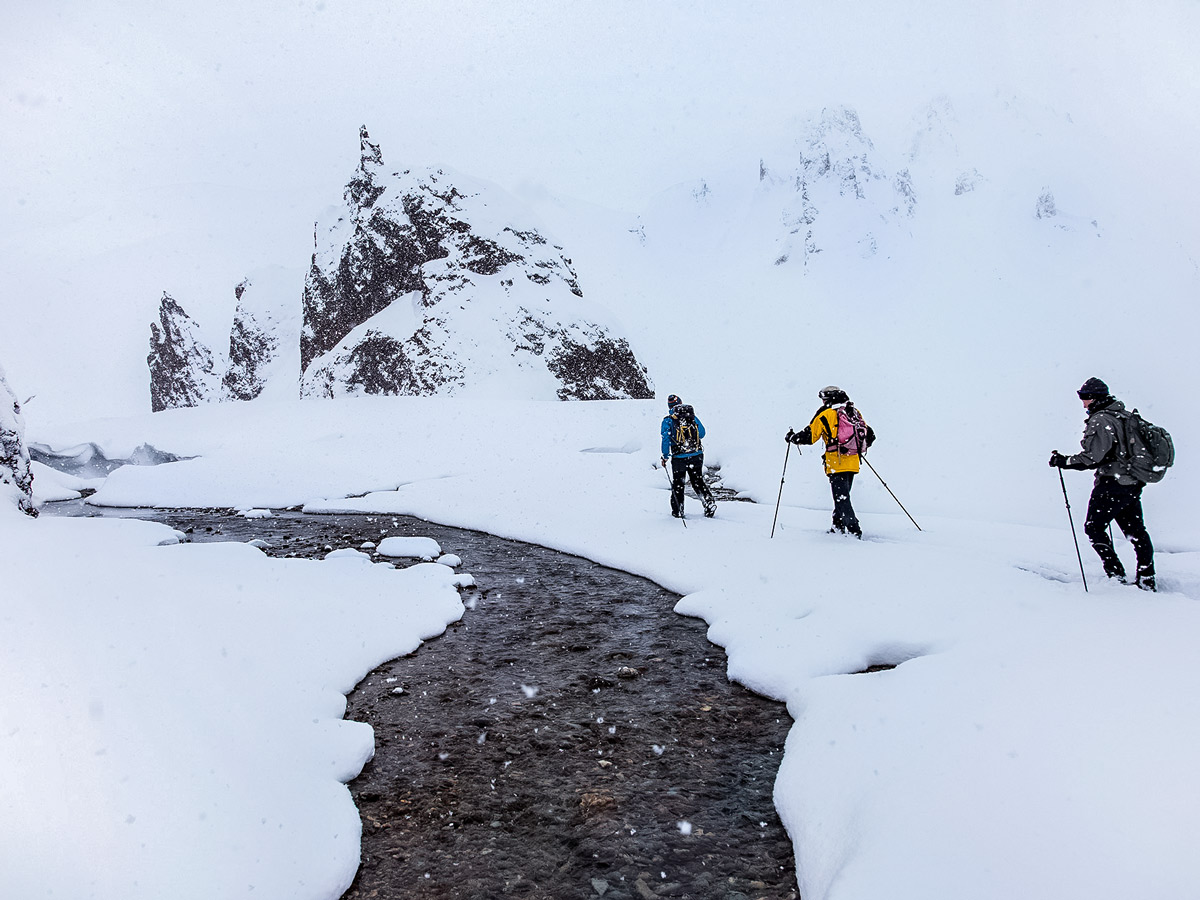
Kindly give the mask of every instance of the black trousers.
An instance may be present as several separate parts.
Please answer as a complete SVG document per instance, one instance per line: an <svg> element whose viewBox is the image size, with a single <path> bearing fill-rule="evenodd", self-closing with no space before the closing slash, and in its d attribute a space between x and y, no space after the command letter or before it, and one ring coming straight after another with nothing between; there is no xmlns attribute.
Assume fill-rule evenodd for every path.
<svg viewBox="0 0 1200 900"><path fill-rule="evenodd" d="M1143 485L1122 485L1114 478L1105 476L1097 478L1089 502L1084 530L1103 564L1105 573L1110 577L1123 577L1126 571L1115 551L1108 529L1110 522L1115 521L1135 549L1138 579L1154 576L1152 543L1144 523L1141 499Z"/></svg>
<svg viewBox="0 0 1200 900"><path fill-rule="evenodd" d="M861 537L861 528L850 500L850 495L855 472L836 472L829 475L834 505L833 516L833 528L839 531L846 532Z"/></svg>
<svg viewBox="0 0 1200 900"><path fill-rule="evenodd" d="M693 489L702 501L707 515L715 504L711 491L703 479L703 453L695 456L682 458L672 457L671 462L672 471L671 510L673 516L683 515L685 479L690 479Z"/></svg>

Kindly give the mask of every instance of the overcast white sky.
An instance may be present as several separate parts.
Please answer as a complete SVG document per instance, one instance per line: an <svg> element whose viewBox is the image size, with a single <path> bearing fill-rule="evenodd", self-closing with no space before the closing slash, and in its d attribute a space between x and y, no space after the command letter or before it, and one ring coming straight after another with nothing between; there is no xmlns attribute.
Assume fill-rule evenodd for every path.
<svg viewBox="0 0 1200 900"><path fill-rule="evenodd" d="M36 353L57 333L45 323L71 323L103 342L106 328L141 347L160 292L168 287L189 306L219 284L221 301L247 270L275 261L303 267L311 248L313 222L340 193L357 160L357 128L366 123L390 166L444 165L525 193L542 190L633 211L656 190L729 164L753 166L793 119L834 103L854 106L872 138L902 140L913 113L940 94L1011 92L1053 107L1118 149L1116 158L1153 172L1191 172L1200 135L1200 4L1192 0L998 0L861 0L706 2L486 0L0 0L0 321L17 322L0 332L0 353L14 378L40 382Z"/></svg>
<svg viewBox="0 0 1200 900"><path fill-rule="evenodd" d="M353 157L356 127L366 122L395 165L441 162L509 185L528 179L562 192L628 204L737 147L753 154L753 141L798 113L836 101L857 106L874 132L938 93L1002 86L1041 95L1085 119L1102 110L1123 127L1147 128L1164 116L1195 116L1197 9L1195 2L974 2L926 0L713 3L447 2L428 0L248 0L184 3L177 0L7 0L0 61L4 205L24 203L21 216L57 215L115 192L137 193L182 180L275 188L309 182L325 194L339 186Z"/></svg>

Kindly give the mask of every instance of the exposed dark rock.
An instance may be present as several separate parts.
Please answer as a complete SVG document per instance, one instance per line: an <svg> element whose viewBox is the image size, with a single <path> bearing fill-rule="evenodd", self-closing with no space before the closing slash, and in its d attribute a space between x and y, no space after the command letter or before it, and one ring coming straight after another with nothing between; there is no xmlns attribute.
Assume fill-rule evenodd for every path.
<svg viewBox="0 0 1200 900"><path fill-rule="evenodd" d="M243 313L239 307L231 329L228 364L222 382L227 398L239 400L252 400L262 392L264 385L261 369L278 347L275 336L261 328L251 314Z"/></svg>
<svg viewBox="0 0 1200 900"><path fill-rule="evenodd" d="M170 408L194 406L217 399L219 378L215 371L212 352L201 339L195 322L171 296L164 292L160 305L158 325L151 323L150 351L147 360L150 371L150 388L152 411L157 412Z"/></svg>
<svg viewBox="0 0 1200 900"><path fill-rule="evenodd" d="M548 357L548 366L563 385L558 391L559 399L593 400L626 397L637 399L651 399L655 396L647 380L645 368L638 363L624 338L614 339L603 334L590 346L576 343L567 338L563 339L558 349Z"/></svg>
<svg viewBox="0 0 1200 900"><path fill-rule="evenodd" d="M15 502L16 507L28 515L36 517L38 513L32 501L33 476L30 463L30 457L24 441L24 425L19 401L9 385L2 367L0 367L0 503Z"/></svg>
<svg viewBox="0 0 1200 900"><path fill-rule="evenodd" d="M386 173L379 148L360 130L360 164L344 192L344 206L335 220L318 226L314 251L303 294L303 326L300 339L303 395L331 397L368 393L411 395L454 394L506 374L531 395L569 399L614 399L654 396L648 376L624 338L610 333L603 312L585 301L571 260L536 228L510 224L522 214L500 190L434 169Z"/></svg>

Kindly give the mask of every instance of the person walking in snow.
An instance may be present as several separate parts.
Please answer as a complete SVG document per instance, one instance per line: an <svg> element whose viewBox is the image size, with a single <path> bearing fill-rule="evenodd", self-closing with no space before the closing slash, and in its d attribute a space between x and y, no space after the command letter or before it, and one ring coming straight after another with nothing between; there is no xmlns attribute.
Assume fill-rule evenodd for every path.
<svg viewBox="0 0 1200 900"><path fill-rule="evenodd" d="M831 385L821 389L818 394L822 404L808 425L799 431L789 430L784 440L800 446L813 444L819 439L824 441L825 450L823 458L824 470L829 479L834 503L831 532L849 533L861 539L862 530L851 503L850 496L854 475L860 471L860 458L874 442L875 434L843 389Z"/></svg>
<svg viewBox="0 0 1200 900"><path fill-rule="evenodd" d="M660 428L662 464L665 470L669 458L671 466L671 492L670 503L672 517L684 518L684 499L685 479L690 479L693 489L701 500L705 517L712 517L716 510L716 503L711 491L703 477L703 449L701 441L705 434L705 428L690 405L683 404L678 395L672 394L668 397L668 415L664 417Z"/></svg>
<svg viewBox="0 0 1200 900"><path fill-rule="evenodd" d="M1121 449L1130 417L1123 403L1112 396L1106 383L1094 377L1087 380L1077 393L1087 413L1080 453L1065 457L1054 449L1048 462L1051 467L1080 470L1095 469L1096 473L1085 522L1085 532L1102 563L1106 576L1126 582L1126 571L1113 546L1108 526L1114 520L1134 547L1137 565L1135 583L1140 589L1156 591L1152 541L1144 523L1141 496L1144 485L1132 472L1128 454Z"/></svg>

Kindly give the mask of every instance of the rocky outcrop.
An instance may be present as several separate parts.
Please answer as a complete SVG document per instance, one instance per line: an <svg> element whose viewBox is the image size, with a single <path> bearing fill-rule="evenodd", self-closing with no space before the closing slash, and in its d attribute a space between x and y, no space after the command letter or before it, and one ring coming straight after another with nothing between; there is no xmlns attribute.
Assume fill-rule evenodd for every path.
<svg viewBox="0 0 1200 900"><path fill-rule="evenodd" d="M0 366L0 504L11 505L31 516L36 516L37 512L32 499L33 476L30 464L30 458L24 439L24 425L19 402L7 381L4 371Z"/></svg>
<svg viewBox="0 0 1200 900"><path fill-rule="evenodd" d="M222 379L223 399L249 401L264 395L282 398L299 397L300 370L299 363L299 339L300 305L298 301L299 279L292 280L291 271L276 268L258 272L243 280L235 289L236 306L230 336L227 364Z"/></svg>
<svg viewBox="0 0 1200 900"><path fill-rule="evenodd" d="M533 399L616 399L653 397L649 375L604 309L585 299L570 257L528 221L528 214L500 189L437 169L386 171L380 149L360 130L360 161L334 214L316 225L312 259L301 289L299 276L281 268L254 273L237 286L227 357L218 360L205 344L194 321L168 293L161 300L158 325L151 325L151 398L153 411L214 401L304 396L331 397L365 394L429 396L485 389Z"/></svg>
<svg viewBox="0 0 1200 900"><path fill-rule="evenodd" d="M572 263L561 246L551 243L502 190L436 169L386 172L379 147L360 131L361 163L345 189L343 205L332 220L318 223L314 253L304 289L300 354L303 395L331 397L368 393L415 395L456 394L501 378L517 395L566 399L648 398L654 394L646 371L603 310L585 301Z"/></svg>
<svg viewBox="0 0 1200 900"><path fill-rule="evenodd" d="M242 281L235 290L238 303L231 329L229 348L228 364L222 379L222 385L227 398L237 400L251 400L259 396L264 386L263 370L278 349L277 338L260 324L251 312L244 309L241 301L243 293L249 285L249 281Z"/></svg>
<svg viewBox="0 0 1200 900"><path fill-rule="evenodd" d="M170 295L164 292L160 304L158 325L151 323L150 353L147 358L150 374L151 408L156 412L170 408L194 406L218 399L220 378L215 370L213 354L201 338L196 323Z"/></svg>

